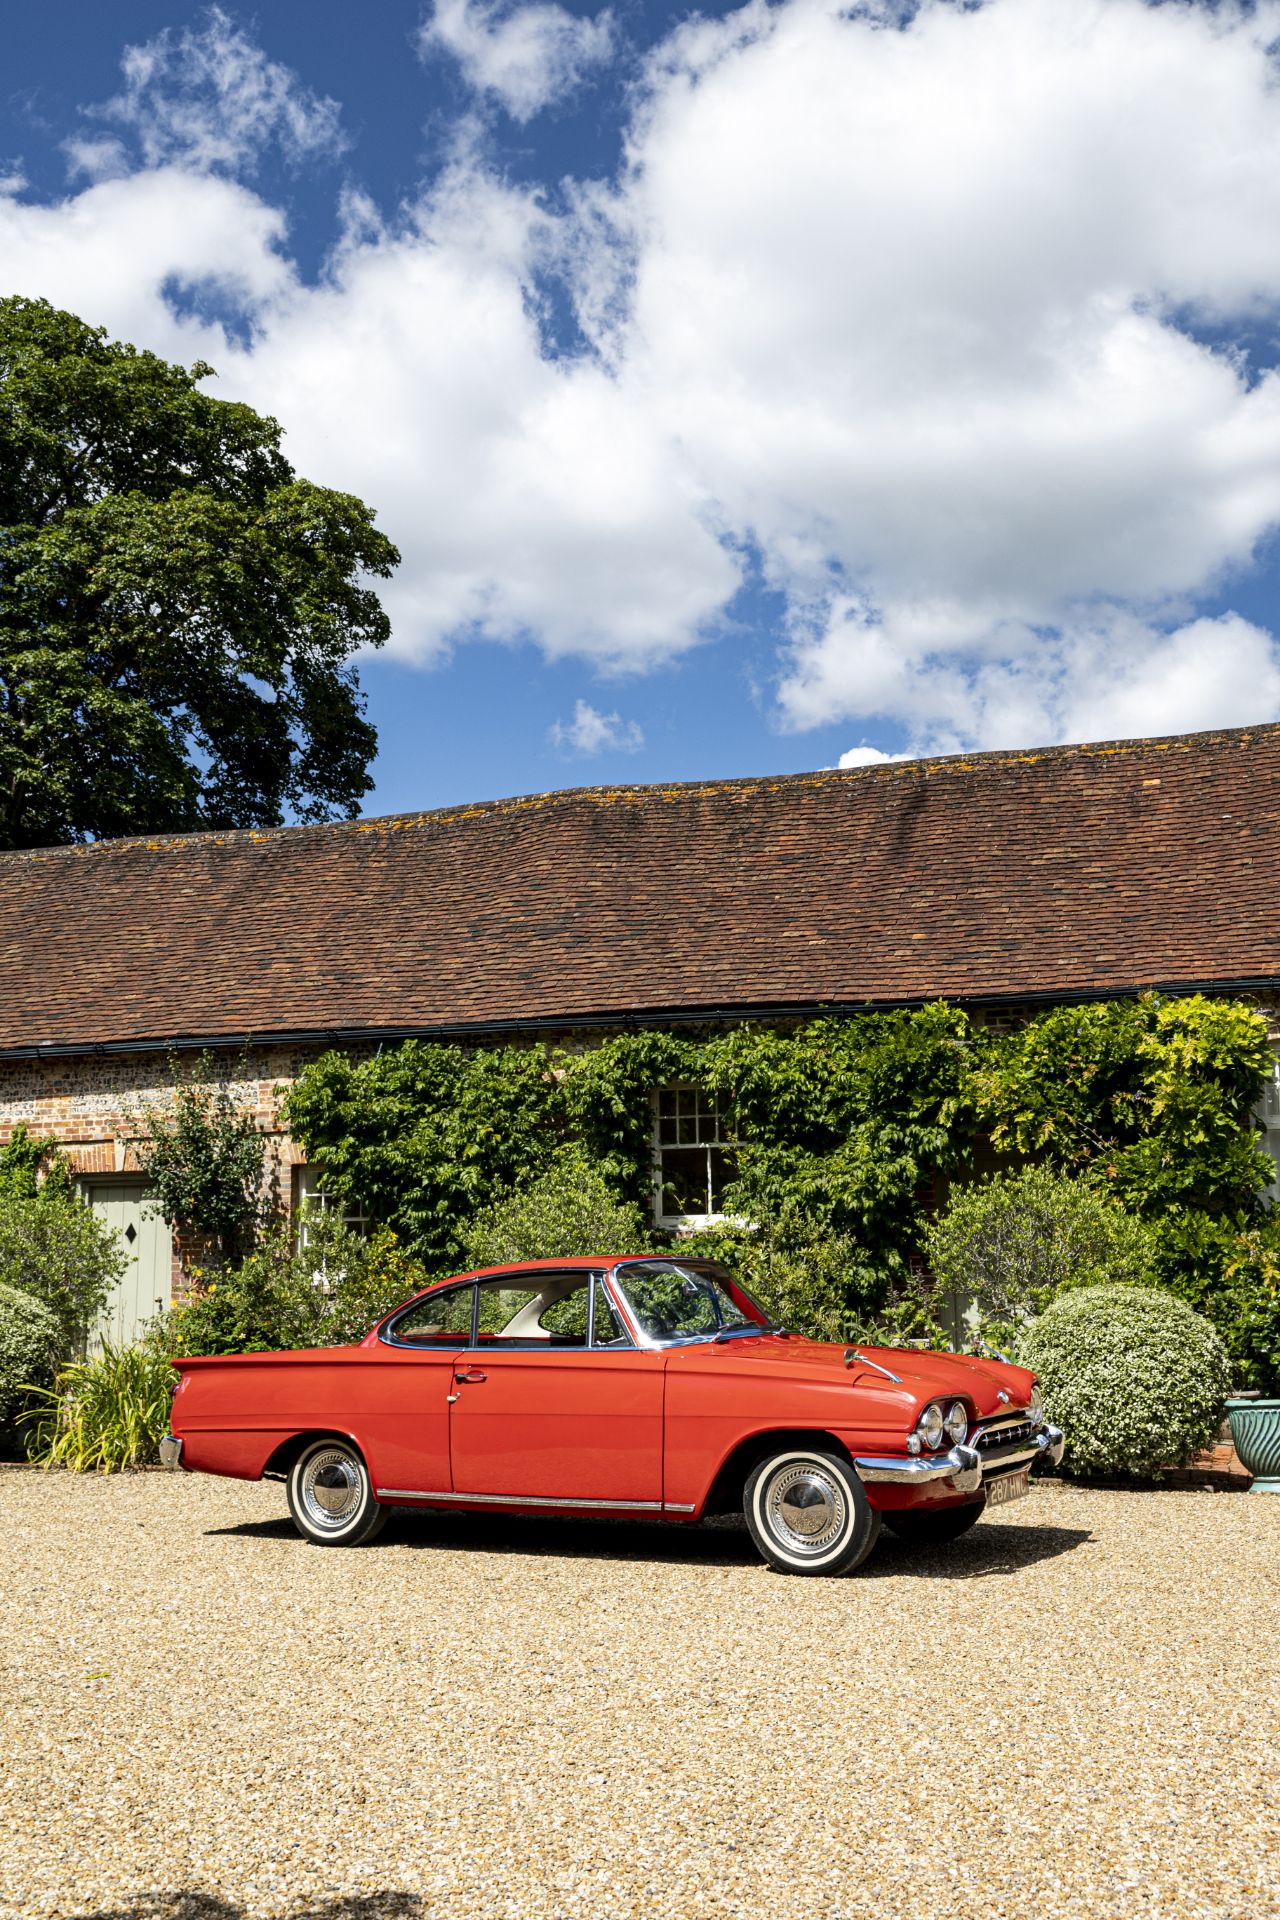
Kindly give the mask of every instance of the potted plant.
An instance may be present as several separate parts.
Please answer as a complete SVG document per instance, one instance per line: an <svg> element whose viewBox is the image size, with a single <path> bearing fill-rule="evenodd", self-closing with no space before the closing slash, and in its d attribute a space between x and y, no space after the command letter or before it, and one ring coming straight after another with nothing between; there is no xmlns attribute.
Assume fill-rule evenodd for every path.
<svg viewBox="0 0 1280 1920"><path fill-rule="evenodd" d="M1264 1399L1257 1393L1242 1392L1227 1400L1227 1412L1236 1453L1244 1466L1253 1476L1252 1492L1280 1494L1280 1399Z"/></svg>

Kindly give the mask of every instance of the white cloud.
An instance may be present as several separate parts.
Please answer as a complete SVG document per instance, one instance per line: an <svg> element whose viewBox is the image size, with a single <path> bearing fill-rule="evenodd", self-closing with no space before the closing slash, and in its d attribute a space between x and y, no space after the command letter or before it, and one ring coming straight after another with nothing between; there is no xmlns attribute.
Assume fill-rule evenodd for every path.
<svg viewBox="0 0 1280 1920"><path fill-rule="evenodd" d="M644 745L643 732L635 722L624 722L619 712L604 714L579 698L575 703L574 716L570 723L556 721L549 730L548 736L554 747L586 757L608 751L634 752Z"/></svg>
<svg viewBox="0 0 1280 1920"><path fill-rule="evenodd" d="M200 30L166 30L145 44L127 47L121 62L124 85L121 93L91 111L91 117L119 129L122 135L70 140L68 150L74 169L94 177L119 173L129 165L130 151L124 140L130 136L145 167L180 164L199 171L218 170L236 174L251 170L264 147L275 141L291 163L342 152L346 146L337 102L309 92L289 69L271 59L216 5Z"/></svg>
<svg viewBox="0 0 1280 1920"><path fill-rule="evenodd" d="M939 706L966 654L979 664L988 646L1030 666L1048 648L1051 678L1085 655L1059 632L1082 602L1149 606L1211 586L1280 519L1280 376L1251 383L1245 366L1193 339L1178 318L1274 314L1280 301L1280 97L1268 48L1280 26L1277 8L1148 7L1139 0L993 0L976 11L928 0L901 30L889 5L856 10L798 0L679 32L657 61L618 211L636 238L633 306L609 343L626 380L652 394L726 523L755 537L772 583L787 591L803 639L783 673L783 716L796 726L885 711L883 681L927 681L943 635ZM1014 719L1023 696L1012 664L1001 691L965 705L980 740Z"/></svg>
<svg viewBox="0 0 1280 1920"><path fill-rule="evenodd" d="M471 88L495 96L514 119L523 124L573 91L591 69L609 60L615 46L612 14L607 8L594 16L579 16L554 3L523 4L509 11L483 0L437 0L419 35L419 46L425 56L441 48L458 61Z"/></svg>
<svg viewBox="0 0 1280 1920"><path fill-rule="evenodd" d="M898 763L914 756L906 754L892 754L865 744L847 750L839 756L838 765L839 769L844 770L876 765Z"/></svg>
<svg viewBox="0 0 1280 1920"><path fill-rule="evenodd" d="M926 0L909 16L892 0L754 0L735 14L683 26L647 64L618 180L571 183L566 214L489 173L473 141L416 203L385 219L351 196L343 235L318 285L304 285L289 257L282 211L226 174L274 138L298 156L333 148L337 116L215 14L206 36L168 36L129 56L125 89L101 125L138 144L97 153L92 184L53 207L0 195L0 244L10 288L47 295L162 353L213 359L228 391L282 418L299 469L369 498L406 558L389 596L398 653L427 661L467 638L524 639L611 671L653 668L715 629L753 560L785 603L776 713L785 727L891 722L915 751L1179 728L1280 714L1274 643L1241 617L1196 618L1280 520L1280 377L1195 334L1274 330L1280 306L1280 98L1271 46L1280 34L1280 3L1147 5L1145 0ZM534 28L558 7L505 13L452 0L427 32L520 115L557 94L586 42ZM537 327L547 276L568 273L594 352L557 359ZM248 327L229 341L207 315L231 304Z"/></svg>
<svg viewBox="0 0 1280 1920"><path fill-rule="evenodd" d="M865 605L846 603L834 609L828 627L796 645L781 691L783 710L799 728L834 714L878 718L906 731L913 754L956 752L973 744L1006 747L1184 732L1245 724L1280 712L1280 648L1273 636L1235 614L1163 627L1113 609L1090 620L1084 616L1051 634L1013 626L980 636L934 629L932 645L919 642L918 628L869 618ZM864 746L842 756L840 766L867 764L888 757Z"/></svg>
<svg viewBox="0 0 1280 1920"><path fill-rule="evenodd" d="M459 637L536 638L550 657L576 653L611 671L650 666L688 646L731 596L739 577L670 441L595 363L557 363L542 352L532 291L554 239L536 201L465 165L389 227L352 201L348 231L319 286L304 286L283 251L284 217L241 183L167 167L96 184L53 208L0 198L0 250L13 291L45 295L128 338L176 358L206 357L219 369L218 388L284 420L290 458L310 478L360 493L405 554L386 596L400 656L429 661ZM250 326L247 346L200 317L202 292L238 306ZM197 298L177 313L174 289Z"/></svg>

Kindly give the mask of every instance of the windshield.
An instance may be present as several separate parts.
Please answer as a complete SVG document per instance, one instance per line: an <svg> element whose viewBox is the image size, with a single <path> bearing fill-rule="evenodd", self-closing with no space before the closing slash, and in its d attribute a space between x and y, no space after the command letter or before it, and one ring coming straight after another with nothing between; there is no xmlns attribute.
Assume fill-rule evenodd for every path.
<svg viewBox="0 0 1280 1920"><path fill-rule="evenodd" d="M614 1270L614 1282L620 1287L642 1332L651 1339L666 1342L713 1338L722 1333L767 1331L765 1319L753 1305L747 1312L731 1297L726 1276L709 1264L654 1260L629 1262Z"/></svg>

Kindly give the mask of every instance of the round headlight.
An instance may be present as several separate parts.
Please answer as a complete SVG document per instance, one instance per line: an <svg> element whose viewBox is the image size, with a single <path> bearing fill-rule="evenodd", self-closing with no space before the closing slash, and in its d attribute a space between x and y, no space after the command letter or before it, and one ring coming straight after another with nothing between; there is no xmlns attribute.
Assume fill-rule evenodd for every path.
<svg viewBox="0 0 1280 1920"><path fill-rule="evenodd" d="M945 1421L942 1407L936 1403L931 1403L923 1412L918 1422L917 1429L928 1448L935 1448L940 1445L945 1431Z"/></svg>
<svg viewBox="0 0 1280 1920"><path fill-rule="evenodd" d="M1044 1416L1043 1399L1040 1385L1037 1383L1032 1386L1028 1402L1028 1409L1031 1416L1036 1422L1043 1422Z"/></svg>
<svg viewBox="0 0 1280 1920"><path fill-rule="evenodd" d="M955 1400L948 1410L945 1422L945 1431L952 1443L958 1445L963 1444L968 1434L968 1417L963 1403Z"/></svg>

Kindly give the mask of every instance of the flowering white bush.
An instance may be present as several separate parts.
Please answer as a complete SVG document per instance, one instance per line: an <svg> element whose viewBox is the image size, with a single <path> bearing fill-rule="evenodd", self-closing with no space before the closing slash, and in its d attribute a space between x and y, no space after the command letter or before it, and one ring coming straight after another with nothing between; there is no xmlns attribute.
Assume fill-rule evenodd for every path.
<svg viewBox="0 0 1280 1920"><path fill-rule="evenodd" d="M1165 1466L1183 1464L1216 1436L1230 1383L1230 1364L1225 1346L1209 1322L1173 1295L1151 1287L1099 1287L1067 1292L1052 1303L1023 1340L1018 1358L1039 1375L1048 1417L1066 1431L1065 1469L1070 1473L1149 1477Z"/></svg>
<svg viewBox="0 0 1280 1920"><path fill-rule="evenodd" d="M24 1389L29 1385L44 1385L62 1355L63 1333L57 1318L44 1303L22 1290L0 1283L0 1429L7 1429L25 1400Z"/></svg>

